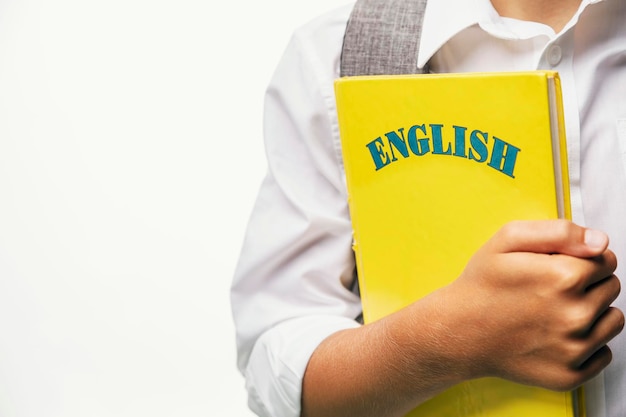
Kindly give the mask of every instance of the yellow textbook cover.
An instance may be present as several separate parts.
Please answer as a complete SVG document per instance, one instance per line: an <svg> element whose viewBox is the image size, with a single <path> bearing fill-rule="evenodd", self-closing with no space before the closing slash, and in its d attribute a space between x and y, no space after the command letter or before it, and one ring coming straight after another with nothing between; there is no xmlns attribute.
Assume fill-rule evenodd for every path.
<svg viewBox="0 0 626 417"><path fill-rule="evenodd" d="M569 190L559 74L550 70L509 73L478 73L344 77L335 82L336 102L354 237L354 247L365 322L372 322L405 306L455 279L462 271L472 254L505 223L512 220L570 218ZM462 383L418 407L409 417L584 417L582 390L565 393L525 386L495 378L483 378Z"/></svg>

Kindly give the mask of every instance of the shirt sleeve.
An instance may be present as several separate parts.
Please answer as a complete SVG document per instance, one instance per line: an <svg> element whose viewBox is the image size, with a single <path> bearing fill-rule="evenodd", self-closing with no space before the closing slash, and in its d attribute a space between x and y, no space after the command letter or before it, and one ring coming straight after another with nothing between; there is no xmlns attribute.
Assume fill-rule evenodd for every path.
<svg viewBox="0 0 626 417"><path fill-rule="evenodd" d="M238 366L246 379L250 408L260 416L295 417L300 415L301 383L309 357L322 340L338 330L359 326L355 319L361 312L360 300L349 288L355 276L351 229L336 117L333 80L337 77L343 34L351 5L315 20L295 32L274 74L266 93L264 120L264 134L268 166L268 171L260 189L249 223L231 291L231 303L237 332Z"/></svg>

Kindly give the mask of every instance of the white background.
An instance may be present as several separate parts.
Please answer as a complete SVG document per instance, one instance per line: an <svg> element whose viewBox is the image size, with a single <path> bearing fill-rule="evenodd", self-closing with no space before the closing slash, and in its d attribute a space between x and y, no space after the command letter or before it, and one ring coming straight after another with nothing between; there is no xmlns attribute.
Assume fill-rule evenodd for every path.
<svg viewBox="0 0 626 417"><path fill-rule="evenodd" d="M195 0L0 0L0 417L149 416L248 416L242 379L235 367L234 339L227 292L253 199L265 169L260 133L263 91L293 29L323 11L346 3L342 0L251 0L237 1Z"/></svg>

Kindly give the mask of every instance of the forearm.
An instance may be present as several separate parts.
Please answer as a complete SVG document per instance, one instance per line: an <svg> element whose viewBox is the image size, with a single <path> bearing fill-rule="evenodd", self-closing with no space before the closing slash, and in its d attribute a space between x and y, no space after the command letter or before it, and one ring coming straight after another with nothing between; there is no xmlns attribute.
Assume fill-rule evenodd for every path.
<svg viewBox="0 0 626 417"><path fill-rule="evenodd" d="M443 313L443 298L440 292L379 321L359 328L342 331L332 335L319 346L312 356L304 376L302 406L302 417L369 417L389 417L402 416L421 403L449 387L471 377L469 367L466 363L465 355L459 354L463 349L453 330L453 312L448 308Z"/></svg>

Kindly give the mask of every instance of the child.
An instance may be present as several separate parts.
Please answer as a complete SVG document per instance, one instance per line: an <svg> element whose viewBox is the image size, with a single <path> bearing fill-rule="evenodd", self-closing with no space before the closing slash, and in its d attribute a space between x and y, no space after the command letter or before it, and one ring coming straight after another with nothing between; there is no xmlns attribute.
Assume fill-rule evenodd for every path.
<svg viewBox="0 0 626 417"><path fill-rule="evenodd" d="M251 409L261 416L309 417L322 416L401 416L425 400L460 381L488 375L558 390L571 389L587 382L588 416L626 416L626 402L620 388L626 385L626 343L617 336L624 325L616 259L626 256L626 179L623 155L626 151L626 4L618 0L430 0L424 18L418 63L434 72L510 71L536 69L558 70L562 79L574 221L515 222L507 225L477 252L456 282L371 325L361 326L354 320L360 313L360 300L350 289L355 278L352 242L332 85L338 71L344 30L352 7L346 6L313 21L295 33L268 87L264 127L269 169L251 219L232 289L232 305L237 328L239 366L246 377ZM606 233L611 233L611 250Z"/></svg>

